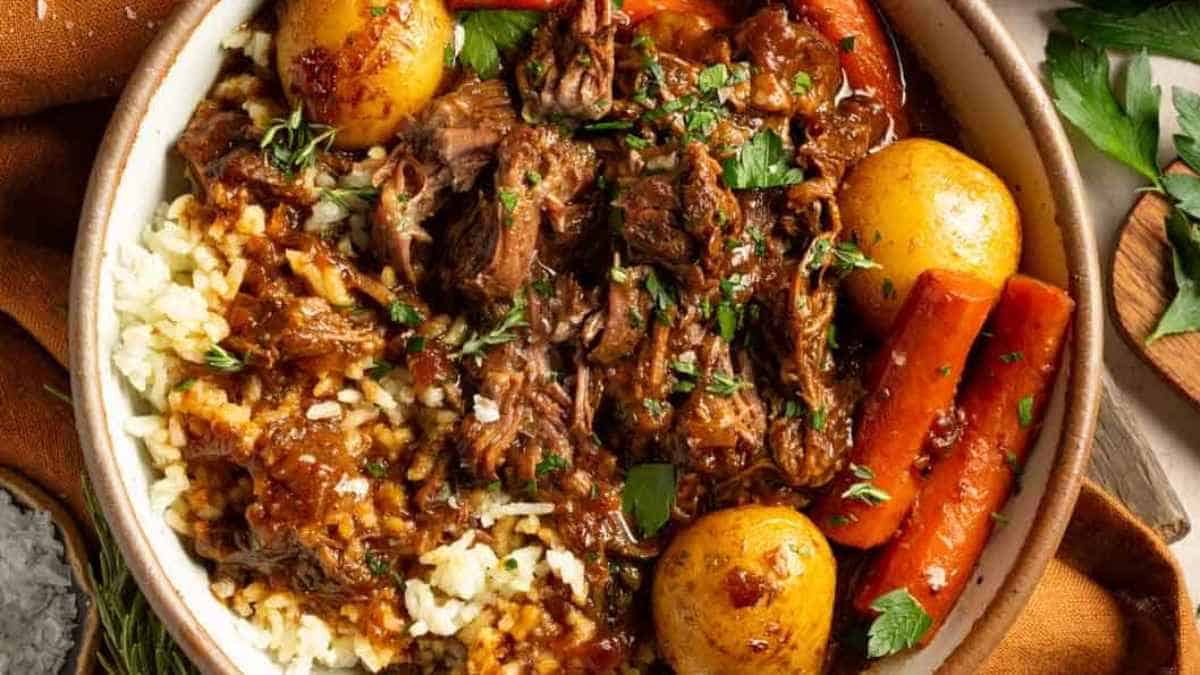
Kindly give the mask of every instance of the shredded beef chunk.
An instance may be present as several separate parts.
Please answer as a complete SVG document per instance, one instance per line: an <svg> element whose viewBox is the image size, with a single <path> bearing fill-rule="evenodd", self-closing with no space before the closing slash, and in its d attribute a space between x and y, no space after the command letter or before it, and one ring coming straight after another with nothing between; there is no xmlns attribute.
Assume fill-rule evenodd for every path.
<svg viewBox="0 0 1200 675"><path fill-rule="evenodd" d="M497 146L517 121L505 85L500 80L468 80L453 91L433 101L418 120L402 134L388 161L375 175L373 181L380 188L380 199L373 215L372 240L385 259L397 266L409 283L415 286L422 276L422 265L413 254L413 243L430 244L435 240L423 225L445 204L450 192L464 192L471 189L486 166L494 160Z"/></svg>
<svg viewBox="0 0 1200 675"><path fill-rule="evenodd" d="M558 131L549 127L521 127L512 132L500 145L493 193L485 197L455 225L449 235L447 284L460 290L469 297L484 300L510 299L529 279L543 221L553 230L579 194L594 183L594 159L590 147L562 137Z"/></svg>
<svg viewBox="0 0 1200 675"><path fill-rule="evenodd" d="M773 4L745 21L738 30L735 40L738 50L746 55L752 66L750 104L756 109L773 114L799 115L806 118L830 106L842 83L841 69L837 47L806 23L789 21L786 8Z"/></svg>
<svg viewBox="0 0 1200 675"><path fill-rule="evenodd" d="M585 120L595 120L604 117L612 109L614 62L614 39L616 27L613 23L611 0L576 0L559 13L550 18L538 29L529 56L517 67L516 76L524 104L523 115L527 120L546 120L560 115Z"/></svg>

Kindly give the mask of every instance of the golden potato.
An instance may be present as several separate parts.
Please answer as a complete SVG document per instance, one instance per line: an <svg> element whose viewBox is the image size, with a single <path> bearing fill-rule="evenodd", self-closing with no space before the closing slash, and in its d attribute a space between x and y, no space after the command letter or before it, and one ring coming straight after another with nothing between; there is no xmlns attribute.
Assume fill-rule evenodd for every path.
<svg viewBox="0 0 1200 675"><path fill-rule="evenodd" d="M443 76L445 46L452 40L453 20L441 0L285 0L281 5L276 49L277 67L283 88L292 104L303 103L310 119L339 128L334 144L343 148L360 148L388 141L405 117L419 110L432 98Z"/></svg>
<svg viewBox="0 0 1200 675"><path fill-rule="evenodd" d="M881 267L854 271L846 281L847 294L873 330L885 334L917 277L926 269L937 268L970 272L1000 287L1017 270L1021 248L1020 218L1016 204L1006 185L992 171L952 147L927 139L907 139L894 144L863 160L853 169L840 190L839 203L844 226L865 254Z"/></svg>
<svg viewBox="0 0 1200 675"><path fill-rule="evenodd" d="M820 673L832 618L836 572L832 552L824 536L807 517L788 507L751 506L723 510L707 515L678 535L658 562L652 597L652 608L660 650L679 675L752 673L758 675Z"/></svg>

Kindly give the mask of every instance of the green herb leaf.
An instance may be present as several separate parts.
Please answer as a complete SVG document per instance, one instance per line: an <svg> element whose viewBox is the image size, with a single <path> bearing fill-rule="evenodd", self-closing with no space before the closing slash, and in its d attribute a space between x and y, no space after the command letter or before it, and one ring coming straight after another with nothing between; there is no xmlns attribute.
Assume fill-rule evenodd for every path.
<svg viewBox="0 0 1200 675"><path fill-rule="evenodd" d="M842 38L839 42L839 47L842 52L852 52L855 48L856 40L856 36L852 35Z"/></svg>
<svg viewBox="0 0 1200 675"><path fill-rule="evenodd" d="M666 412L662 402L656 399L650 398L645 398L643 401L643 407L655 418L661 417Z"/></svg>
<svg viewBox="0 0 1200 675"><path fill-rule="evenodd" d="M303 116L303 107L297 106L287 118L276 118L267 128L260 142L260 147L269 163L289 177L306 169L315 162L317 149L323 145L326 151L331 147L337 130L324 125L308 123Z"/></svg>
<svg viewBox="0 0 1200 675"><path fill-rule="evenodd" d="M851 463L849 468L850 468L852 475L862 480L867 481L873 480L875 476L874 472L867 466Z"/></svg>
<svg viewBox="0 0 1200 675"><path fill-rule="evenodd" d="M518 293L513 300L513 305L502 320L490 331L481 335L477 333L472 333L471 337L464 342L459 352L459 356L474 356L478 358L490 347L515 340L517 336L514 329L528 326L526 315L527 302L523 293Z"/></svg>
<svg viewBox="0 0 1200 675"><path fill-rule="evenodd" d="M932 620L921 605L906 588L900 588L878 597L871 605L871 609L879 613L868 630L868 658L879 658L895 654L914 646L932 625Z"/></svg>
<svg viewBox="0 0 1200 675"><path fill-rule="evenodd" d="M536 475L540 477L552 472L568 468L569 465L565 459L557 454L551 452L546 454L540 462L536 466Z"/></svg>
<svg viewBox="0 0 1200 675"><path fill-rule="evenodd" d="M672 360L669 365L676 373L694 378L699 376L699 372L695 362L687 362L680 360Z"/></svg>
<svg viewBox="0 0 1200 675"><path fill-rule="evenodd" d="M322 199L336 203L344 209L351 211L368 205L378 198L379 192L377 188L368 186L356 188L347 187L337 188L322 188L319 195Z"/></svg>
<svg viewBox="0 0 1200 675"><path fill-rule="evenodd" d="M459 57L462 62L473 69L482 79L493 79L500 70L500 52L513 49L523 42L542 20L542 14L538 12L510 10L479 10L459 13L459 22L464 28L464 38Z"/></svg>
<svg viewBox="0 0 1200 675"><path fill-rule="evenodd" d="M736 332L738 321L738 313L736 308L730 301L722 301L718 306L716 312L719 333L724 342L729 343L733 342Z"/></svg>
<svg viewBox="0 0 1200 675"><path fill-rule="evenodd" d="M1176 295L1151 334L1147 337L1146 342L1151 343L1164 336L1200 330L1200 226L1190 221L1179 209L1172 209L1166 220L1167 237L1172 246L1174 275L1177 288Z"/></svg>
<svg viewBox="0 0 1200 675"><path fill-rule="evenodd" d="M415 327L419 325L423 320L422 316L416 308L403 302L397 300L388 305L388 311L390 320L397 324Z"/></svg>
<svg viewBox="0 0 1200 675"><path fill-rule="evenodd" d="M1158 179L1157 154L1159 88L1151 85L1149 60L1143 53L1131 59L1126 76L1125 109L1119 105L1110 87L1108 58L1102 49L1081 44L1063 33L1050 33L1046 47L1047 69L1056 105L1061 114L1069 120L1101 150L1156 183Z"/></svg>
<svg viewBox="0 0 1200 675"><path fill-rule="evenodd" d="M1200 218L1200 178L1185 174L1169 174L1163 176L1161 180L1163 187L1168 194L1177 201L1176 207L1194 218Z"/></svg>
<svg viewBox="0 0 1200 675"><path fill-rule="evenodd" d="M378 556L372 552L368 551L364 556L364 562L373 576L382 576L388 573L390 569L390 565L386 559Z"/></svg>
<svg viewBox="0 0 1200 675"><path fill-rule="evenodd" d="M799 71L793 76L792 87L792 94L798 96L802 96L808 93L811 89L813 83L810 74L804 71Z"/></svg>
<svg viewBox="0 0 1200 675"><path fill-rule="evenodd" d="M1172 91L1173 102L1183 134L1174 135L1176 149L1182 159L1195 171L1200 171L1200 95L1179 87L1174 87Z"/></svg>
<svg viewBox="0 0 1200 675"><path fill-rule="evenodd" d="M705 68L698 74L697 85L701 92L707 94L716 91L725 86L729 76L729 70L725 64L720 63Z"/></svg>
<svg viewBox="0 0 1200 675"><path fill-rule="evenodd" d="M651 298L656 310L656 316L665 323L668 323L669 311L675 306L674 289L666 282L660 280L654 270L650 269L645 278L644 285Z"/></svg>
<svg viewBox="0 0 1200 675"><path fill-rule="evenodd" d="M83 485L83 495L99 544L97 567L88 567L94 589L105 648L101 649L99 659L104 671L113 674L193 675L199 673L178 647L146 601L124 561L114 536L98 504L91 486L85 477Z"/></svg>
<svg viewBox="0 0 1200 675"><path fill-rule="evenodd" d="M851 484L840 496L845 499L852 499L860 501L870 506L874 506L890 500L891 498L890 494L874 485L868 480Z"/></svg>
<svg viewBox="0 0 1200 675"><path fill-rule="evenodd" d="M1020 350L1008 353L1002 354L999 358L1002 363L1010 364L1019 361L1023 360L1023 354Z"/></svg>
<svg viewBox="0 0 1200 675"><path fill-rule="evenodd" d="M843 241L837 243L833 250L833 264L839 272L845 274L858 269L871 269L880 268L880 265L866 256L854 241Z"/></svg>
<svg viewBox="0 0 1200 675"><path fill-rule="evenodd" d="M368 474L374 478L379 479L385 477L387 473L387 467L385 463L375 461L371 461L366 464L365 468Z"/></svg>
<svg viewBox="0 0 1200 675"><path fill-rule="evenodd" d="M531 285L536 293L543 298L552 298L555 294L555 287L553 281L546 277L542 277L533 281Z"/></svg>
<svg viewBox="0 0 1200 675"><path fill-rule="evenodd" d="M185 378L179 382L173 387L173 391L181 392L185 392L194 386L197 381L197 378Z"/></svg>
<svg viewBox="0 0 1200 675"><path fill-rule="evenodd" d="M599 132L615 130L627 130L633 128L633 122L626 120L611 120L587 124L581 127L582 130L590 132Z"/></svg>
<svg viewBox="0 0 1200 675"><path fill-rule="evenodd" d="M1124 15L1087 8L1071 8L1058 11L1057 16L1063 25L1077 38L1091 45L1131 51L1148 50L1155 53L1200 62L1200 2L1180 1L1149 8L1137 14Z"/></svg>
<svg viewBox="0 0 1200 675"><path fill-rule="evenodd" d="M205 354L205 359L208 366L213 369L222 372L231 373L235 373L244 369L245 365L243 361L233 354L223 348L219 344L214 344Z"/></svg>
<svg viewBox="0 0 1200 675"><path fill-rule="evenodd" d="M410 336L406 342L406 352L412 354L419 353L424 351L426 344L426 338L422 336Z"/></svg>
<svg viewBox="0 0 1200 675"><path fill-rule="evenodd" d="M792 158L784 149L781 138L770 130L761 130L738 150L736 157L725 160L722 164L724 181L731 189L759 189L791 185L803 181L803 172L791 164Z"/></svg>
<svg viewBox="0 0 1200 675"><path fill-rule="evenodd" d="M1021 428L1027 428L1033 424L1033 413L1034 399L1032 395L1023 396L1018 402L1017 409L1019 424Z"/></svg>
<svg viewBox="0 0 1200 675"><path fill-rule="evenodd" d="M368 376L377 381L386 376L395 366L388 361L380 359L376 359L373 363L373 365L365 371Z"/></svg>
<svg viewBox="0 0 1200 675"><path fill-rule="evenodd" d="M69 394L48 383L43 383L43 389L47 394L68 405L72 405L72 400Z"/></svg>
<svg viewBox="0 0 1200 675"><path fill-rule="evenodd" d="M652 145L651 142L638 136L631 134L627 134L624 138L625 143L629 148L637 150L648 148Z"/></svg>
<svg viewBox="0 0 1200 675"><path fill-rule="evenodd" d="M627 473L622 495L622 505L624 513L634 519L641 534L646 537L654 536L668 521L676 496L676 482L675 469L671 464L661 463L649 463L632 466Z"/></svg>
<svg viewBox="0 0 1200 675"><path fill-rule="evenodd" d="M732 376L719 372L714 372L711 376L711 380L706 387L706 391L715 395L723 397L731 397L738 391L751 385L740 378Z"/></svg>
<svg viewBox="0 0 1200 675"><path fill-rule="evenodd" d="M810 423L812 428L817 431L823 431L825 427L827 419L827 412L823 407L819 407L812 410L810 416Z"/></svg>

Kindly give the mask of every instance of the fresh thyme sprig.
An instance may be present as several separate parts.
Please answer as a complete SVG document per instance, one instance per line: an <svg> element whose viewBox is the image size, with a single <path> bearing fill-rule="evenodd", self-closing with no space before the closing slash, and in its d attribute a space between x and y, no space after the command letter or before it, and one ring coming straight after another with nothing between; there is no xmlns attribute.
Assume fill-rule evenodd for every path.
<svg viewBox="0 0 1200 675"><path fill-rule="evenodd" d="M315 162L317 148L323 145L325 150L329 150L336 134L336 129L325 125L309 123L303 118L303 106L297 106L288 117L275 119L267 129L260 143L268 161L277 168L289 176L301 172Z"/></svg>
<svg viewBox="0 0 1200 675"><path fill-rule="evenodd" d="M89 482L85 479L83 489L86 504L100 544L98 570L93 566L90 571L103 633L104 647L100 654L100 665L111 675L198 675L198 670L191 664L151 609L133 579L122 557L114 536L100 509Z"/></svg>
<svg viewBox="0 0 1200 675"><path fill-rule="evenodd" d="M515 340L517 336L513 329L529 325L526 319L526 310L527 302L523 293L518 293L513 299L513 305L504 318L490 331L483 334L473 333L469 339L465 341L459 352L459 356L475 356L477 360L481 358L484 351L493 346L506 343Z"/></svg>

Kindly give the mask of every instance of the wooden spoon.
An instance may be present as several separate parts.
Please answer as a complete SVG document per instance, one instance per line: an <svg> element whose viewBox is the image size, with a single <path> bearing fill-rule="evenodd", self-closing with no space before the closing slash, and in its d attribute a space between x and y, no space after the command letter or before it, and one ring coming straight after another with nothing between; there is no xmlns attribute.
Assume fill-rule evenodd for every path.
<svg viewBox="0 0 1200 675"><path fill-rule="evenodd" d="M1163 337L1148 345L1145 341L1174 296L1172 255L1164 224L1171 205L1161 194L1148 192L1138 199L1122 229L1114 254L1111 275L1113 308L1119 330L1132 349L1137 353L1193 403L1200 407L1200 331ZM1167 167L1167 173L1193 174L1180 160Z"/></svg>
<svg viewBox="0 0 1200 675"><path fill-rule="evenodd" d="M80 610L75 631L75 644L60 675L90 675L94 671L98 642L99 619L94 590L91 580L89 559L86 546L71 515L54 499L33 483L12 470L0 467L0 486L12 494L15 503L25 508L48 511L64 542L64 557L72 572L72 580L81 594Z"/></svg>

